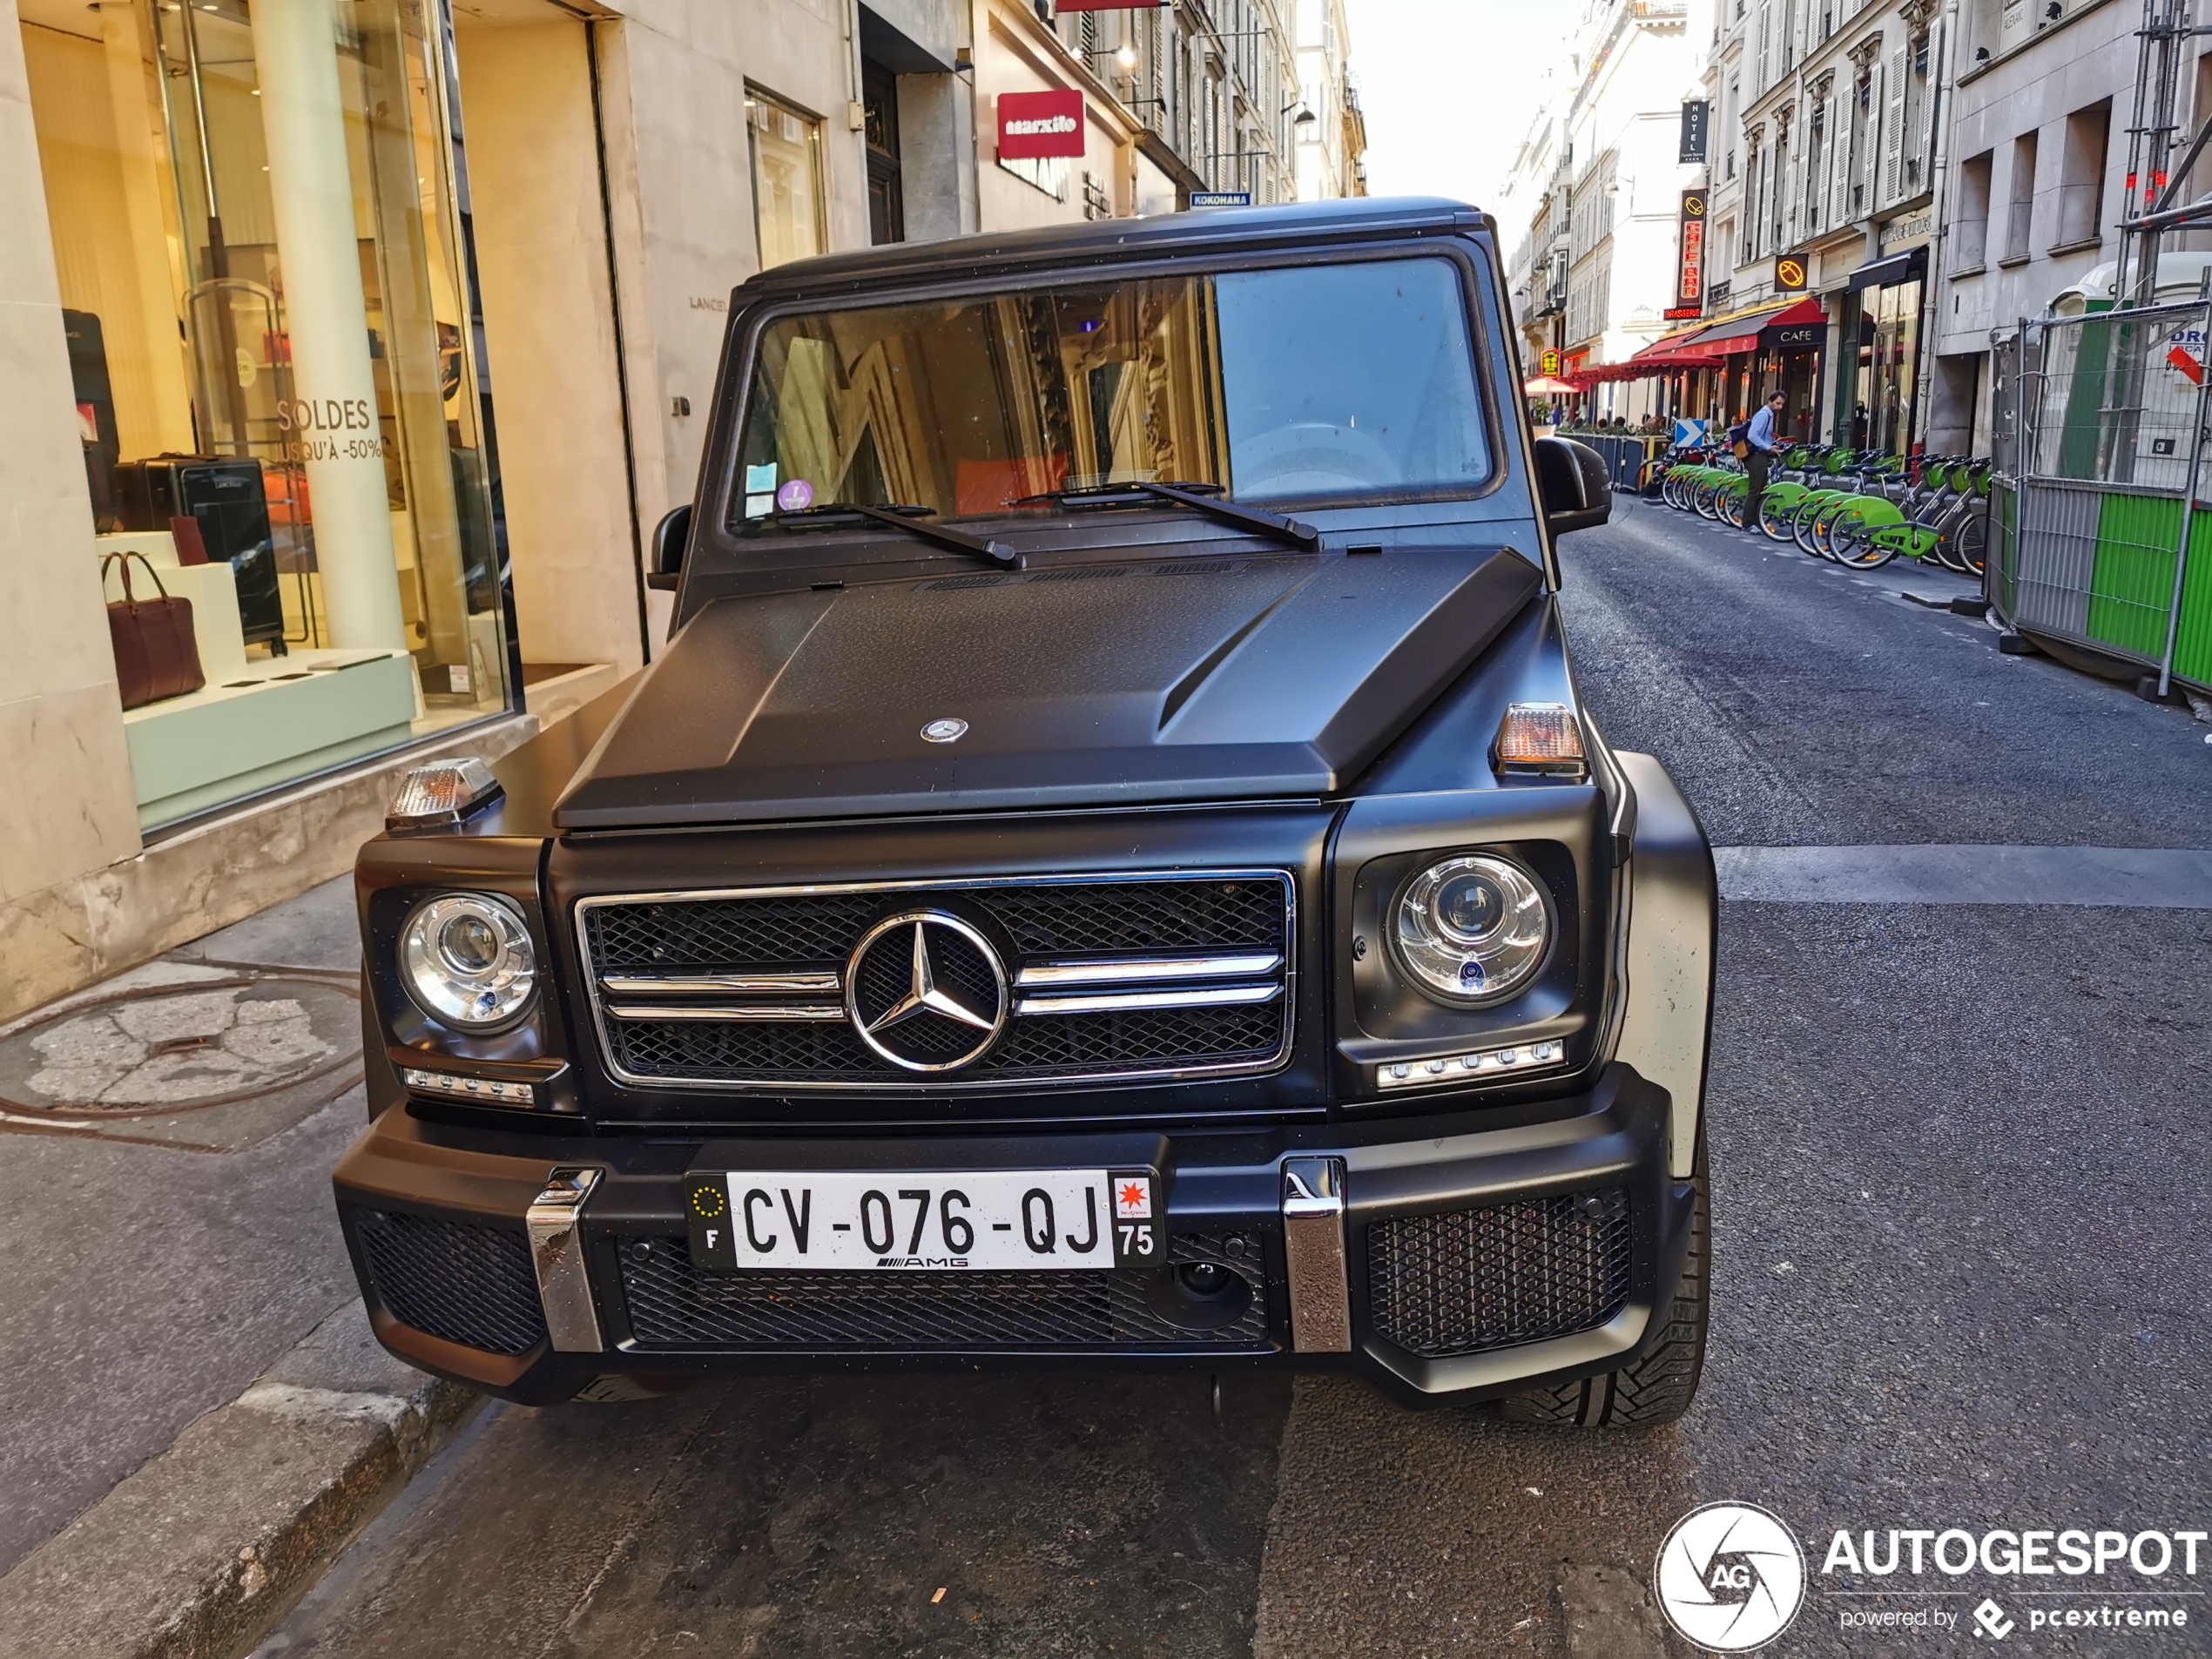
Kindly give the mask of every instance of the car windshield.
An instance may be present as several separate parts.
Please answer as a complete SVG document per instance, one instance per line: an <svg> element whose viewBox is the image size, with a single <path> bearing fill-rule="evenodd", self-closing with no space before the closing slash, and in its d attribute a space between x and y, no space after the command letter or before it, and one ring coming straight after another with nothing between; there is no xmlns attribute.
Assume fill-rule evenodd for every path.
<svg viewBox="0 0 2212 1659"><path fill-rule="evenodd" d="M949 518L1002 514L1026 497L1139 481L1211 487L1246 502L1473 490L1490 475L1491 462L1458 271L1449 260L1425 258L1133 280L787 316L764 330L748 403L731 526L843 502L915 506Z"/></svg>

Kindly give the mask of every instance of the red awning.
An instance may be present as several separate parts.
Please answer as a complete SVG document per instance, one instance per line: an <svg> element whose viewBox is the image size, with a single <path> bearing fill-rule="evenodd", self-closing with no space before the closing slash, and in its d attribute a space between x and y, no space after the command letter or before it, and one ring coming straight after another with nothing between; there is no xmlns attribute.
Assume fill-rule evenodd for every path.
<svg viewBox="0 0 2212 1659"><path fill-rule="evenodd" d="M1757 350L1766 329L1825 323L1826 316L1817 300L1808 298L1658 339L1622 363L1585 371L1587 379L1623 381L1653 376L1677 370L1716 367L1729 356Z"/></svg>
<svg viewBox="0 0 2212 1659"><path fill-rule="evenodd" d="M1809 296L1788 305L1731 319L1711 326L1683 343L1676 350L1684 354L1706 360L1757 350L1760 337L1767 328L1824 323L1827 316L1819 301Z"/></svg>

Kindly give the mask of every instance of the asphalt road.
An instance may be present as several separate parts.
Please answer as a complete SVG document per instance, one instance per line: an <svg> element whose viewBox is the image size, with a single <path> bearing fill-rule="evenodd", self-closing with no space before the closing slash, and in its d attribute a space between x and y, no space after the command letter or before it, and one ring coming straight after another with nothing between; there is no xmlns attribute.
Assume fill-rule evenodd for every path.
<svg viewBox="0 0 2212 1659"><path fill-rule="evenodd" d="M2212 911L2032 905L1724 904L1710 1117L1717 1295L1704 1392L1683 1426L1640 1434L1528 1432L1467 1411L1411 1414L1340 1380L1229 1384L1218 1419L1202 1381L1103 1377L788 1378L718 1386L638 1407L494 1408L361 1539L262 1651L266 1655L1520 1654L1622 1659L1688 1650L1662 1631L1644 1588L1664 1532L1696 1503L1736 1498L1770 1507L1807 1543L1816 1589L1776 1652L1826 1654L1985 1649L1971 1612L1993 1580L1817 1576L1835 1529L2204 1528L2212 1491L2206 1306L2212 1286L2212 1191L2208 1191ZM1613 743L1661 756L1726 846L1921 842L2177 848L2212 846L2212 754L2202 724L2040 659L2001 657L1988 628L1902 599L1960 585L1912 569L1860 577L1638 504L1567 546L1567 596L1580 679ZM2199 1652L2212 1645L2211 1551L2199 1579L2101 1580L2190 1613L2187 1632L2031 1633L2032 1588L2080 1589L2076 1580L1993 1581L2012 1625L2006 1652ZM1959 1632L1844 1630L1846 1611L1946 1611Z"/></svg>

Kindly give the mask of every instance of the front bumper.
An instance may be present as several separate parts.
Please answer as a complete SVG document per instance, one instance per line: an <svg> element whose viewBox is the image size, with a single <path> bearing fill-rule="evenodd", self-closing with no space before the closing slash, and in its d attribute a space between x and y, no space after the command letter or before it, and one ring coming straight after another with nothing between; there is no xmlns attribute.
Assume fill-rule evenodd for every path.
<svg viewBox="0 0 2212 1659"><path fill-rule="evenodd" d="M483 1132L424 1123L399 1106L383 1112L338 1166L334 1181L348 1246L379 1339L413 1365L514 1400L544 1405L626 1378L649 1389L678 1375L729 1372L1001 1365L1222 1370L1268 1366L1355 1372L1411 1404L1476 1399L1614 1369L1657 1339L1688 1249L1694 1192L1670 1172L1669 1093L1616 1062L1588 1093L1521 1109L1292 1129L734 1142ZM688 1172L729 1169L1143 1168L1163 1174L1171 1265L1143 1272L704 1274L691 1264L683 1204ZM1175 1264L1200 1260L1228 1269L1234 1304L1195 1305L1174 1283Z"/></svg>

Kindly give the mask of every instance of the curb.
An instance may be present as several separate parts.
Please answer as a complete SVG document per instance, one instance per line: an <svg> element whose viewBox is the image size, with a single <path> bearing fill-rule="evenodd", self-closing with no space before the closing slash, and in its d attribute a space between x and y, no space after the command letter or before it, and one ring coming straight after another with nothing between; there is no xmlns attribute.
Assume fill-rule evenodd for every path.
<svg viewBox="0 0 2212 1659"><path fill-rule="evenodd" d="M0 1578L0 1655L13 1659L236 1659L277 1624L346 1544L385 1507L483 1402L472 1390L421 1373L387 1355L374 1341L359 1299L336 1311L237 1399L194 1421L170 1446Z"/></svg>

